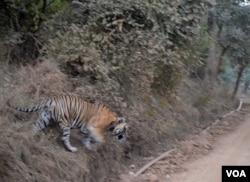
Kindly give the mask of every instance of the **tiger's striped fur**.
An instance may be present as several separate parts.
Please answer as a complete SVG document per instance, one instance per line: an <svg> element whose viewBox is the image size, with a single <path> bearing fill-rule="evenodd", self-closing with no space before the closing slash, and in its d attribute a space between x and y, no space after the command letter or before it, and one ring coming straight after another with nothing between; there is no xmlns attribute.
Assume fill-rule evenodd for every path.
<svg viewBox="0 0 250 182"><path fill-rule="evenodd" d="M113 131L113 135L117 136L119 141L126 141L125 133L128 128L124 118L116 116L117 114L109 110L105 105L101 104L95 104L88 102L80 97L70 96L60 96L45 100L31 108L27 108L13 107L8 102L8 105L16 110L24 112L34 112L40 110L42 110L38 119L34 124L35 131L39 131L43 129L52 122L57 122L62 130L62 136L61 138L65 146L68 150L72 152L76 152L77 148L72 146L70 142L70 133L71 129L76 128L80 128L82 135L82 142L85 147L91 150L91 141L94 143L100 143L104 141L104 138L102 133L104 129L108 127ZM114 125L112 128L110 126Z"/></svg>

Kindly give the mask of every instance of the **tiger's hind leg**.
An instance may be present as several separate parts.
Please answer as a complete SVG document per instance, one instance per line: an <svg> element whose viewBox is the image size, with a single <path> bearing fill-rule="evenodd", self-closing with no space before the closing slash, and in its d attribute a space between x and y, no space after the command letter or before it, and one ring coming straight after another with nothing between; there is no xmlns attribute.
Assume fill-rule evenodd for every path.
<svg viewBox="0 0 250 182"><path fill-rule="evenodd" d="M61 130L62 128L62 133L63 131L61 139L65 147L71 152L76 152L77 150L77 148L72 146L70 142L70 132L71 128L70 127L65 125L61 122L59 123Z"/></svg>
<svg viewBox="0 0 250 182"><path fill-rule="evenodd" d="M48 125L49 125L52 120L51 113L48 109L43 110L40 114L40 115L38 119L34 124L33 127L34 125L34 131L32 132L37 133L35 132L40 131L42 130Z"/></svg>

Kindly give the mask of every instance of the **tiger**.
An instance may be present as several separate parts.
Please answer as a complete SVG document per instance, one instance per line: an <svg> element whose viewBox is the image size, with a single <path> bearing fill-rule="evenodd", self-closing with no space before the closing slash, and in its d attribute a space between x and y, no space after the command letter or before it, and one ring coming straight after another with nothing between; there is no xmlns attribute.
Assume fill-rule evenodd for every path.
<svg viewBox="0 0 250 182"><path fill-rule="evenodd" d="M93 146L96 146L96 144L104 142L104 137L103 133L104 129L108 128L112 132L113 136L116 136L118 141L122 143L126 141L126 133L128 126L124 117L119 117L116 113L111 111L107 106L101 103L91 103L80 97L67 95L61 95L63 96L58 96L44 100L38 104L30 108L23 107L16 107L7 102L8 106L18 111L25 112L32 112L41 111L37 121L33 124L33 128L35 132L40 131L50 124L55 123L59 125L62 131L61 139L66 149L71 152L77 152L77 148L72 146L70 142L70 135L71 129L78 128L82 136L81 139L83 146L90 150L94 150Z"/></svg>

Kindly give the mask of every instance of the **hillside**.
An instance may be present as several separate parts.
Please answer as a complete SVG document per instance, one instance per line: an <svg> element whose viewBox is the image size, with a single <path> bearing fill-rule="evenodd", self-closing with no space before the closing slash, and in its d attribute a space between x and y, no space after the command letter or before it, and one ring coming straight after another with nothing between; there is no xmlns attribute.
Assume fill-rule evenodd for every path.
<svg viewBox="0 0 250 182"><path fill-rule="evenodd" d="M199 33L200 19L204 14L204 4L191 1L185 3L168 1L162 4L150 1L143 4L141 0L131 1L95 1L91 2L85 1L75 2L67 5L41 24L40 29L34 32L17 32L2 38L0 46L0 65L0 126L0 181L117 181L121 173L126 173L131 165L142 166L146 161L142 159L154 156L173 147L176 142L195 132L197 128L204 128L220 115L235 107L235 103L231 99L228 87L219 86L212 94L205 92L201 78L192 76L191 69L204 70L204 55L202 51L207 51L207 43ZM60 140L60 131L58 126L52 126L33 136L31 132L31 126L38 117L38 113L27 114L14 111L5 105L7 101L16 106L30 106L45 98L63 94L74 95L104 103L112 110L125 117L129 123L128 138L128 143L121 145L107 132L105 132L106 143L99 148L97 153L86 150L81 144L78 131L73 131L72 142L78 149L78 153L71 153L65 150ZM195 47L193 43L203 43Z"/></svg>

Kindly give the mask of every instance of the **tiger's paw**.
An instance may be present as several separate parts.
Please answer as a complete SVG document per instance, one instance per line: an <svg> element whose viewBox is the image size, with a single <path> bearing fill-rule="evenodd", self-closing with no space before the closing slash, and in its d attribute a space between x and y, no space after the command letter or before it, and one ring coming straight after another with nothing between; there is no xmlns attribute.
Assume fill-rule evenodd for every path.
<svg viewBox="0 0 250 182"><path fill-rule="evenodd" d="M68 151L73 152L77 152L77 148L76 147L72 147L68 149L70 150Z"/></svg>
<svg viewBox="0 0 250 182"><path fill-rule="evenodd" d="M90 144L84 147L88 150L88 151L97 152L97 146L93 144Z"/></svg>
<svg viewBox="0 0 250 182"><path fill-rule="evenodd" d="M89 139L83 139L82 142L83 146L88 149L91 150L90 142Z"/></svg>

